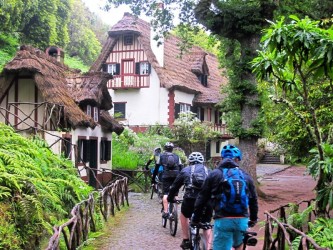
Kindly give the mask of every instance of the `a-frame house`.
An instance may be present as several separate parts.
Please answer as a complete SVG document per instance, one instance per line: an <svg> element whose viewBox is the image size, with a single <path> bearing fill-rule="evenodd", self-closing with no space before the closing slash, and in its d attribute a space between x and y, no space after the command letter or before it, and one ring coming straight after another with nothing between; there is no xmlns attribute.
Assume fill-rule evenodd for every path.
<svg viewBox="0 0 333 250"><path fill-rule="evenodd" d="M142 131L149 127L157 124L161 125L172 126L180 112L193 111L201 121L209 122L214 129L221 132L221 138L210 142L206 149L206 158L220 157L220 147L232 138L216 105L223 97L220 93L220 87L228 81L222 75L222 71L219 67L217 57L195 46L180 58L179 39L171 34L158 44L154 39L155 33L149 23L126 12L122 19L112 27L108 33L108 37L100 55L91 68L91 72L100 71L108 72L113 75L113 79L109 80L107 85L114 103L113 112L121 114L119 121L135 131Z"/></svg>

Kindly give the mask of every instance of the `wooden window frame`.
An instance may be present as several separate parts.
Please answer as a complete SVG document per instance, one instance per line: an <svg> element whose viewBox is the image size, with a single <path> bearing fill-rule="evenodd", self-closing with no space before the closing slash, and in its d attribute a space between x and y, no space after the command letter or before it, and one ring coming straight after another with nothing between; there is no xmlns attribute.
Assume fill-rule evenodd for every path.
<svg viewBox="0 0 333 250"><path fill-rule="evenodd" d="M123 36L123 42L124 46L128 46L133 45L134 41L134 37L133 34L127 34Z"/></svg>
<svg viewBox="0 0 333 250"><path fill-rule="evenodd" d="M121 113L122 115L115 118L119 118L124 119L126 118L126 102L115 102L113 103L114 105L114 114L119 113L117 114ZM121 112L117 112L120 110L118 109L117 108L118 105L124 105L123 109L124 113L120 111Z"/></svg>

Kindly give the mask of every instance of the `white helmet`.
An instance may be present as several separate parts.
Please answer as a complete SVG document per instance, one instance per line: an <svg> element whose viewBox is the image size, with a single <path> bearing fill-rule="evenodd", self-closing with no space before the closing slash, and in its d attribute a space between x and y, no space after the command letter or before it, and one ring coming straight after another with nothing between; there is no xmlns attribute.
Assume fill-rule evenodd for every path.
<svg viewBox="0 0 333 250"><path fill-rule="evenodd" d="M204 162L204 158L202 154L199 152L193 152L189 155L188 160L191 163L202 163Z"/></svg>

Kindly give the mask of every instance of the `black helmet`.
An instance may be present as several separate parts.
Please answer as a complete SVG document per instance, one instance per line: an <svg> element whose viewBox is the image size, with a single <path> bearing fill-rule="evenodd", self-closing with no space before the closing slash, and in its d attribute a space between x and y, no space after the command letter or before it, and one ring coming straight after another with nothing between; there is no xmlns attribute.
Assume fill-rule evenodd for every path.
<svg viewBox="0 0 333 250"><path fill-rule="evenodd" d="M165 150L172 150L174 148L174 144L170 142L167 142L164 147Z"/></svg>

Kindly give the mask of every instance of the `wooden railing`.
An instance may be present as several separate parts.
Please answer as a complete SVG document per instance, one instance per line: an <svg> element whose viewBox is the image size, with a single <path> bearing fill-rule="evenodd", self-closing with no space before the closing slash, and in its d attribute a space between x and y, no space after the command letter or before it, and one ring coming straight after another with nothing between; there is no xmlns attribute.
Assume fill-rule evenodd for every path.
<svg viewBox="0 0 333 250"><path fill-rule="evenodd" d="M313 210L309 215L306 221L303 226L299 228L295 228L294 226L287 224L287 214L286 209L292 205L288 204L271 211L267 211L264 213L266 216L265 230L264 245L263 250L282 250L289 249L306 250L310 249L321 250L329 250L328 248L324 248L319 246L313 239L309 237L304 233L307 229L308 222L312 221L312 215L315 215ZM295 206L298 207L305 205L308 209L314 200L308 201L302 201ZM294 239L299 236L301 237L298 246L292 245ZM275 212L276 216L272 216ZM299 211L293 211L294 213Z"/></svg>
<svg viewBox="0 0 333 250"><path fill-rule="evenodd" d="M71 250L75 249L88 239L88 233L96 231L96 227L94 215L95 208L98 208L106 222L110 215L115 215L115 207L119 210L125 205L125 200L128 206L129 205L128 198L128 178L112 173L116 176L115 180L99 192L94 192L90 194L88 199L81 202L74 206L71 212L71 218L63 224L59 226L54 226L54 233L50 239L46 250L59 250L60 241L64 241L67 249ZM97 200L94 198L97 196Z"/></svg>

